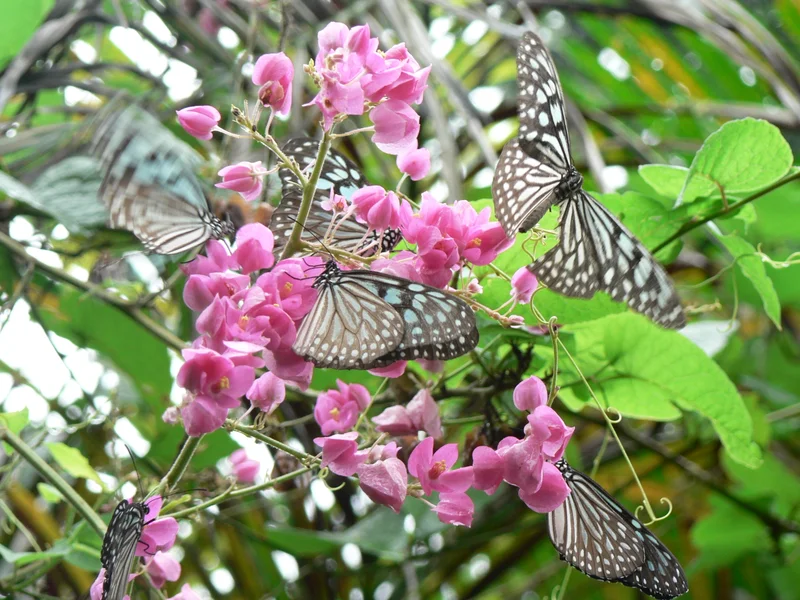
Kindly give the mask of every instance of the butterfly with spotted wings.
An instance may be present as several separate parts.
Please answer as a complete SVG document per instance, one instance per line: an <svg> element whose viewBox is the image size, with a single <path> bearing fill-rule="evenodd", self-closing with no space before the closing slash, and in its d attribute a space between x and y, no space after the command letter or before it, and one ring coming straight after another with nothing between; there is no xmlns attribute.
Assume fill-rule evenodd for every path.
<svg viewBox="0 0 800 600"><path fill-rule="evenodd" d="M608 209L582 189L583 179L572 163L569 137L566 122L563 93L553 60L540 38L531 32L525 32L518 48L517 59L519 89L518 110L520 123L518 136L505 145L496 170L492 190L497 217L509 237L528 230L537 224L551 206L560 205L559 243L528 267L549 288L566 296L590 298L598 291L603 291L667 328L682 328L686 323L685 314L669 277L649 252Z"/></svg>
<svg viewBox="0 0 800 600"><path fill-rule="evenodd" d="M101 551L101 563L106 572L102 590L102 600L120 600L124 597L128 582L128 577L132 569L136 550L145 525L145 518L149 511L147 504L143 502L131 502L124 500L118 504L113 513L103 540Z"/></svg>
<svg viewBox="0 0 800 600"><path fill-rule="evenodd" d="M400 360L447 360L465 354L474 348L479 340L474 312L464 300L439 289L384 273L365 270L341 270L334 260L330 260L312 285L319 291L316 302L300 326L292 350L322 368L347 369L371 369L386 366Z"/></svg>
<svg viewBox="0 0 800 600"><path fill-rule="evenodd" d="M329 198L331 190L349 200L357 190L370 185L353 162L334 149L330 149L325 159L309 214L305 222L301 237L306 241L323 238L328 230L332 214L321 206L321 202ZM377 252L377 243L381 244L380 252L391 251L402 238L399 230L390 229L381 236L351 215L338 223L331 244L346 251L369 256ZM292 232L302 200L303 189L292 169L284 168L279 171L282 187L281 200L271 217L270 226L275 238L274 252L279 255ZM281 147L284 153L295 160L302 169L308 169L315 164L320 140L299 136L288 141Z"/></svg>
<svg viewBox="0 0 800 600"><path fill-rule="evenodd" d="M563 560L590 577L610 582L618 582L630 587L634 587L659 600L668 600L688 592L688 585L683 569L670 550L632 514L610 496L607 492L588 476L574 469L562 459L555 463L571 492L561 506L548 514L548 531L551 540Z"/></svg>
<svg viewBox="0 0 800 600"><path fill-rule="evenodd" d="M214 215L194 170L200 161L192 150L178 140L153 117L135 105L105 116L95 131L92 142L92 153L100 160L103 177L98 195L109 211L109 225L113 228L130 230L150 251L160 254L180 254L199 246L211 238L222 239L234 233L234 227L230 222L221 220Z"/></svg>

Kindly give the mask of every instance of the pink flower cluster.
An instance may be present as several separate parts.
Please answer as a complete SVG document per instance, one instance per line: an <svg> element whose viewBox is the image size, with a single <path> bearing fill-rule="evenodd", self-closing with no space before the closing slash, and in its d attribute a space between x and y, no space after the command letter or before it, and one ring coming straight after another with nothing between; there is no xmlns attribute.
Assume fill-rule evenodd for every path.
<svg viewBox="0 0 800 600"><path fill-rule="evenodd" d="M342 476L358 475L361 489L375 502L386 505L399 512L408 494L421 497L439 493L438 504L429 503L441 522L471 526L475 505L466 493L472 487L492 495L503 481L519 488L519 497L535 512L550 512L562 504L569 492L560 472L553 463L561 458L573 432L547 404L547 389L538 377L530 377L518 385L513 393L516 407L529 412L523 440L511 436L502 440L496 450L481 446L473 452L471 467L453 468L458 460L458 444L446 444L434 451L434 438L442 435L438 408L428 390L421 390L407 407L391 407L373 419L379 430L394 435L414 435L422 429L429 434L410 454L407 466L397 458L397 446L395 442L362 450L358 448L359 432L350 430L356 425L358 414L370 405L370 395L361 385L338 382L339 391L320 395L314 414L325 435L314 440L322 449L322 466ZM409 486L409 474L418 480Z"/></svg>
<svg viewBox="0 0 800 600"><path fill-rule="evenodd" d="M513 397L515 405L520 410L529 411L523 440L510 436L501 440L496 451L488 447L477 447L473 453L473 467L475 475L475 487L492 495L503 481L519 488L519 496L528 507L537 512L549 512L560 506L569 494L569 490L559 470L552 463L560 459L574 431L573 427L567 427L555 411L547 405L547 388L539 378L532 376L519 384L514 391Z"/></svg>
<svg viewBox="0 0 800 600"><path fill-rule="evenodd" d="M192 309L200 313L195 325L200 336L193 342L192 348L182 351L185 362L178 374L177 383L187 391L180 411L187 434L197 436L221 427L231 409L239 406L240 398L246 395L253 405L270 414L285 399L285 381L306 389L312 376L313 365L295 354L292 349L299 323L313 305L317 292L312 287L313 278L306 277L305 271L314 261L284 260L252 283L250 275L274 266L272 232L258 223L245 225L237 231L235 249L231 255L220 241L210 241L207 246L207 257L200 256L182 268L189 276L184 289L184 302ZM269 372L255 380L255 369L267 366Z"/></svg>
<svg viewBox="0 0 800 600"><path fill-rule="evenodd" d="M145 570L148 574L153 585L157 588L162 588L166 581L176 581L180 576L181 569L178 561L171 555L166 553L174 544L177 536L178 524L173 517L157 518L164 502L160 496L155 496L146 502L148 512L145 518L146 524L143 529L136 548L135 556L145 557ZM90 589L91 600L101 600L103 584L105 579L105 569L101 569ZM183 596L177 595L170 600L192 600L191 596ZM134 573L129 576L129 581L135 578L138 574Z"/></svg>
<svg viewBox="0 0 800 600"><path fill-rule="evenodd" d="M390 260L384 259L373 262L371 268L438 287L446 287L456 270L466 262L476 265L485 265L495 260L500 253L513 245L514 241L507 238L499 223L489 221L490 211L488 207L478 213L468 201L462 200L450 205L440 203L430 194L426 192L422 194L422 202L419 212L401 219L400 230L406 241L417 245L417 255L404 250Z"/></svg>

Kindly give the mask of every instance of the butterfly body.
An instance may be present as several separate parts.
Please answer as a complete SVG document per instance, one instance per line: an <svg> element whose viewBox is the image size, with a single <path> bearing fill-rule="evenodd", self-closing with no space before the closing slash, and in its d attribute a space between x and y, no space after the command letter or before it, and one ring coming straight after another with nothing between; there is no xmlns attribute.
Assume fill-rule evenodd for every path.
<svg viewBox="0 0 800 600"><path fill-rule="evenodd" d="M630 587L635 587L660 600L668 600L688 592L688 585L682 567L666 546L631 513L616 501L600 486L588 476L572 468L562 459L555 463L570 490L570 494L560 507L548 514L548 533L553 544L562 559L590 577L609 582L618 582Z"/></svg>
<svg viewBox="0 0 800 600"><path fill-rule="evenodd" d="M517 62L519 89L518 109L520 120L519 136L508 142L501 153L492 187L497 217L509 237L527 231L538 223L550 207L559 204L559 243L528 267L542 283L557 292L571 297L590 298L598 291L603 291L665 327L680 328L687 322L678 297L669 278L649 252L617 218L600 203L582 189L583 179L572 162L562 89L551 56L539 38L529 31L523 37L518 49Z"/></svg>
<svg viewBox="0 0 800 600"><path fill-rule="evenodd" d="M321 202L329 199L331 191L344 197L349 201L357 190L369 185L355 164L338 151L331 149L326 157L312 202L310 211L300 238L308 242L316 242L327 234L333 214L322 207ZM351 215L340 223L333 233L333 245L345 250L367 256L374 255L378 251L377 244L381 244L380 252L391 251L402 238L399 230L389 229L381 236ZM275 252L280 253L291 235L302 201L303 189L292 169L284 168L279 173L282 186L282 197L271 218L270 227L275 237ZM286 155L294 159L302 169L308 169L315 164L320 141L300 136L285 143L282 149Z"/></svg>
<svg viewBox="0 0 800 600"><path fill-rule="evenodd" d="M106 118L98 129L93 140L93 153L100 159L103 177L99 190L99 197L109 211L109 227L129 230L151 251L161 254L180 254L202 244L209 239L222 239L234 233L233 225L216 217L211 210L201 185L194 173L198 158L168 132L152 116L134 106Z"/></svg>
<svg viewBox="0 0 800 600"><path fill-rule="evenodd" d="M105 578L103 584L102 600L121 600L124 596L128 581L128 577L132 569L136 551L145 523L145 518L149 511L148 506L144 503L130 502L123 500L115 509L104 537L101 552L101 563L105 571Z"/></svg>
<svg viewBox="0 0 800 600"><path fill-rule="evenodd" d="M478 331L473 311L463 300L439 289L384 273L365 270L342 271L334 261L329 261L323 273L317 277L313 285L319 292L315 305L300 326L293 348L295 352L322 368L347 369L371 369L389 365L397 361L418 359L447 360L466 353L477 345Z"/></svg>

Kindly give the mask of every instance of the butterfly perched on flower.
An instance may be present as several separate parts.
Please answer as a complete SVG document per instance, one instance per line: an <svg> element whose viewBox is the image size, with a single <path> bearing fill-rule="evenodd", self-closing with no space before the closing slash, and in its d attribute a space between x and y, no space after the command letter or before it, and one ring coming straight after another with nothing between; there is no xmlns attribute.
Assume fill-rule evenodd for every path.
<svg viewBox="0 0 800 600"><path fill-rule="evenodd" d="M333 214L324 208L322 203L329 199L331 192L350 200L356 191L369 185L357 166L337 150L330 149L325 160L309 214L305 222L301 237L304 241L313 242L324 238L329 229ZM402 238L399 230L388 230L382 236L350 215L334 227L332 245L344 250L368 256L377 252L377 243L381 244L380 251L391 251ZM282 186L281 200L272 215L270 225L275 238L275 254L281 252L291 234L302 201L303 189L294 173L289 168L282 168L279 173ZM295 160L302 169L307 169L315 164L320 141L305 137L298 137L287 141L282 148L284 153Z"/></svg>
<svg viewBox="0 0 800 600"><path fill-rule="evenodd" d="M667 328L683 328L686 320L680 301L667 274L649 252L608 209L582 189L583 179L572 162L562 89L552 58L540 39L534 33L526 32L518 48L517 63L519 90L518 111L520 120L519 135L504 146L495 174L492 189L497 217L509 237L534 227L552 205L560 205L559 243L528 267L549 288L566 296L589 298L601 290Z"/></svg>
<svg viewBox="0 0 800 600"><path fill-rule="evenodd" d="M121 600L125 593L135 557L136 550L145 526L145 518L149 511L147 504L143 502L131 502L124 500L118 504L113 513L103 540L101 551L101 563L105 571L105 578L103 582L102 600Z"/></svg>
<svg viewBox="0 0 800 600"><path fill-rule="evenodd" d="M386 366L400 360L447 360L467 353L476 346L479 336L474 312L465 301L443 290L384 273L365 270L341 270L334 261L329 261L313 285L319 292L316 302L299 327L293 350L319 367L339 369L371 369Z"/></svg>
<svg viewBox="0 0 800 600"><path fill-rule="evenodd" d="M618 582L630 587L634 587L659 600L667 600L688 592L688 584L683 569L675 557L661 541L631 513L611 497L607 492L588 476L572 468L563 459L555 463L570 490L570 494L561 506L548 514L548 530L551 541L564 561L591 577L610 582Z"/></svg>
<svg viewBox="0 0 800 600"><path fill-rule="evenodd" d="M212 211L202 187L194 172L199 160L196 154L178 140L154 118L136 106L131 106L121 111L106 115L94 133L91 152L100 160L103 179L98 192L99 197L109 211L109 225L113 228L130 230L150 251L160 254L179 254L195 248L210 239L222 239L234 233L233 225L216 217Z"/></svg>

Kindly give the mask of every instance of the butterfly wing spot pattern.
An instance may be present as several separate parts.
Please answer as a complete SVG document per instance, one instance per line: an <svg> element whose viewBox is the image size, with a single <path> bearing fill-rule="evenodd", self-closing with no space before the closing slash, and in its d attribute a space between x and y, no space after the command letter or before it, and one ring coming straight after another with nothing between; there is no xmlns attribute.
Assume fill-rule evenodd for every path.
<svg viewBox="0 0 800 600"><path fill-rule="evenodd" d="M615 500L601 487L586 475L572 468L562 459L556 463L571 493L560 507L548 514L548 531L551 541L563 560L590 577L611 582L619 582L630 587L635 587L660 600L667 600L688 592L688 585L682 568L670 551L632 514Z"/></svg>
<svg viewBox="0 0 800 600"><path fill-rule="evenodd" d="M332 148L326 157L309 213L300 237L305 241L314 243L325 236L333 215L319 204L330 197L331 190L349 200L357 190L369 184L354 163ZM282 186L282 197L271 218L270 226L275 238L275 253L280 255L293 230L302 201L303 190L293 171L284 167L279 173ZM370 247L364 254L368 255L376 253L375 244L379 238L379 234L351 216L340 222L334 236L333 245L354 253L361 248ZM295 160L301 169L307 170L315 164L320 141L305 137L290 139L282 148L285 154ZM399 230L388 230L384 236L381 251L389 251L402 239Z"/></svg>
<svg viewBox="0 0 800 600"><path fill-rule="evenodd" d="M546 285L558 293L571 297L590 298L598 291L603 291L665 327L680 328L686 324L686 317L672 283L663 268L623 224L599 202L582 190L582 177L573 166L565 117L563 93L552 58L541 40L531 32L526 32L518 46L517 63L519 90L518 111L520 120L519 137L508 142L501 153L492 187L497 217L509 237L520 231L525 232L535 225L554 204L560 204L559 243L528 267Z"/></svg>
<svg viewBox="0 0 800 600"><path fill-rule="evenodd" d="M129 230L151 251L161 254L181 254L212 238L221 239L233 233L231 224L217 218L211 211L201 185L194 172L199 159L149 114L135 106L131 106L120 112L107 115L95 133L92 142L92 153L100 160L103 176L98 195L109 211L109 227Z"/></svg>
<svg viewBox="0 0 800 600"><path fill-rule="evenodd" d="M136 551L144 526L145 515L150 511L145 503L130 502L123 500L115 509L104 537L101 552L101 563L105 571L105 578L103 584L102 600L121 600L124 595L134 560Z"/></svg>
<svg viewBox="0 0 800 600"><path fill-rule="evenodd" d="M389 365L397 361L418 359L447 360L464 354L476 346L478 339L477 325L473 311L463 300L441 290L383 273L364 270L343 271L331 260L313 285L320 291L317 300L299 328L293 350L321 368L354 369L371 369Z"/></svg>

